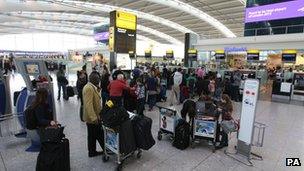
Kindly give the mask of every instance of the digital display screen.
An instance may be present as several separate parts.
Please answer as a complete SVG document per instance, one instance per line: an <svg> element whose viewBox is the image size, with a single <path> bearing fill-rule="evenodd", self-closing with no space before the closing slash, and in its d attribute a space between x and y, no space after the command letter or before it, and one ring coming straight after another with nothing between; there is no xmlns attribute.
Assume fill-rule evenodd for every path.
<svg viewBox="0 0 304 171"><path fill-rule="evenodd" d="M282 61L285 62L296 62L296 58L297 54L284 54L283 52L282 57Z"/></svg>
<svg viewBox="0 0 304 171"><path fill-rule="evenodd" d="M250 61L259 61L259 53L247 53L247 60Z"/></svg>
<svg viewBox="0 0 304 171"><path fill-rule="evenodd" d="M302 0L295 0L293 1L285 2L259 6L247 8L245 14L245 23L257 22L274 20L291 18L302 17L304 16L304 1Z"/></svg>
<svg viewBox="0 0 304 171"><path fill-rule="evenodd" d="M151 58L152 57L151 53L145 53L145 58Z"/></svg>
<svg viewBox="0 0 304 171"><path fill-rule="evenodd" d="M166 58L174 58L174 54L172 53L166 53Z"/></svg>
<svg viewBox="0 0 304 171"><path fill-rule="evenodd" d="M38 63L25 63L25 69L27 74L40 74L39 66Z"/></svg>
<svg viewBox="0 0 304 171"><path fill-rule="evenodd" d="M225 53L216 53L215 56L216 61L220 61L221 59L221 61L225 60Z"/></svg>
<svg viewBox="0 0 304 171"><path fill-rule="evenodd" d="M129 30L120 28L116 28L115 41L115 48L116 48L115 52L120 53L129 53L129 51L136 51L136 31L134 30Z"/></svg>

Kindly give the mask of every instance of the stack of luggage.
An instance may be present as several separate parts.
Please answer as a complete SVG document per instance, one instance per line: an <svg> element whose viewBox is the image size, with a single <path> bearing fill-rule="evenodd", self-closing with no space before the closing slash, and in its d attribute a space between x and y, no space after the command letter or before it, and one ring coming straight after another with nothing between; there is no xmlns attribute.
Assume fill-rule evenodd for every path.
<svg viewBox="0 0 304 171"><path fill-rule="evenodd" d="M127 110L123 107L118 106L109 101L108 101L105 106L102 112L102 116L101 117L103 121L103 125L112 129L119 133L120 137L119 136L120 142L120 151L125 154L135 151L137 149L149 150L155 143L151 131L152 119L144 116L139 116L135 115L134 117L130 118Z"/></svg>

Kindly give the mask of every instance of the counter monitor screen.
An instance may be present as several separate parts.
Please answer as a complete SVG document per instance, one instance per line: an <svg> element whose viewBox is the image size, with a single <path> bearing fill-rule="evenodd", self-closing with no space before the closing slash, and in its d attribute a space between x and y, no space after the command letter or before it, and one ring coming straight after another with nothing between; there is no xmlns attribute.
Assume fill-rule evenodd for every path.
<svg viewBox="0 0 304 171"><path fill-rule="evenodd" d="M250 61L259 61L259 53L248 53L247 56L247 60Z"/></svg>
<svg viewBox="0 0 304 171"><path fill-rule="evenodd" d="M296 53L292 54L284 54L283 52L282 57L282 61L285 62L296 62L296 58L297 54Z"/></svg>
<svg viewBox="0 0 304 171"><path fill-rule="evenodd" d="M225 53L216 53L215 56L216 61L221 61L225 60Z"/></svg>
<svg viewBox="0 0 304 171"><path fill-rule="evenodd" d="M39 66L38 63L25 63L25 69L27 74L40 74Z"/></svg>

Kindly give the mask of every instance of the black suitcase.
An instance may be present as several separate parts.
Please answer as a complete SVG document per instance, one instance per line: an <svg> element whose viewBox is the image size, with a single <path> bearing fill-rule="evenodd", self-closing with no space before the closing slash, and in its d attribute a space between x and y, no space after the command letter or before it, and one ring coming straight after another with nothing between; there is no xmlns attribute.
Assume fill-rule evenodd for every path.
<svg viewBox="0 0 304 171"><path fill-rule="evenodd" d="M69 171L70 169L70 161L69 140L65 138L58 143L50 143L52 142L42 143L42 145L39 154L37 158L36 171Z"/></svg>
<svg viewBox="0 0 304 171"><path fill-rule="evenodd" d="M152 119L145 116L134 116L134 117L131 121L133 126L134 134L137 148L138 148L145 150L149 150L154 144L155 146L155 141L152 135L151 130L152 123Z"/></svg>
<svg viewBox="0 0 304 171"><path fill-rule="evenodd" d="M130 120L126 120L128 121L123 122L120 127L119 130L119 137L120 149L120 153L125 155L130 153L136 150L136 144L134 136L132 124Z"/></svg>
<svg viewBox="0 0 304 171"><path fill-rule="evenodd" d="M177 148L181 150L183 150L187 148L190 144L190 124L183 119L180 119L175 129L175 133L174 138L172 145Z"/></svg>
<svg viewBox="0 0 304 171"><path fill-rule="evenodd" d="M68 98L69 97L73 97L75 95L74 90L72 86L67 86L66 89Z"/></svg>

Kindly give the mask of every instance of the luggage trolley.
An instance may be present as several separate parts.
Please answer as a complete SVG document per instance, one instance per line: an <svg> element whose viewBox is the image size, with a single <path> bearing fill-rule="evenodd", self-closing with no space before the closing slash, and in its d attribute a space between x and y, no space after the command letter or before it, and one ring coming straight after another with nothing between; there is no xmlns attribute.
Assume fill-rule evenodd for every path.
<svg viewBox="0 0 304 171"><path fill-rule="evenodd" d="M208 140L212 142L212 152L215 152L216 148L216 137L218 124L218 120L216 117L208 116L201 116L199 115L192 119L192 127L193 131L192 132L191 147L194 148L194 143L195 145L196 141L204 140Z"/></svg>
<svg viewBox="0 0 304 171"><path fill-rule="evenodd" d="M124 160L132 156L137 152L136 157L139 158L140 158L142 154L142 150L141 149L137 149L127 154L125 154L121 153L120 149L120 145L119 132L117 132L114 130L103 125L104 135L104 139L105 147L104 151L103 162L107 162L109 159L109 155L107 152L107 150L109 150L115 154L117 155L117 166L116 170L118 171L122 170L122 165ZM135 114L128 112L130 116L130 118L134 116Z"/></svg>
<svg viewBox="0 0 304 171"><path fill-rule="evenodd" d="M159 129L158 133L157 138L159 141L163 139L162 138L163 134L167 135L171 135L172 139L174 137L176 124L178 119L177 112L174 108L169 108L158 106L160 112L159 119Z"/></svg>

